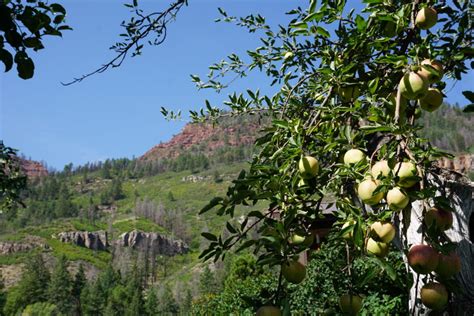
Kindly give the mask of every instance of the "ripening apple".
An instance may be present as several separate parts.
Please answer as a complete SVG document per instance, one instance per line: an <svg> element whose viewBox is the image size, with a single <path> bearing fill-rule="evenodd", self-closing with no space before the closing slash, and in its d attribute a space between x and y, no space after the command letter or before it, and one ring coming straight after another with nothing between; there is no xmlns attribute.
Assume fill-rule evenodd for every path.
<svg viewBox="0 0 474 316"><path fill-rule="evenodd" d="M283 276L288 282L292 283L297 284L301 283L304 279L306 275L306 267L302 264L295 260L294 260L287 262L283 263L281 267Z"/></svg>
<svg viewBox="0 0 474 316"><path fill-rule="evenodd" d="M419 100L420 106L423 110L425 110L429 112L432 112L436 110L442 105L443 101L443 95L439 89L433 88L429 88L425 96Z"/></svg>
<svg viewBox="0 0 474 316"><path fill-rule="evenodd" d="M418 245L413 245L410 249L407 256L408 262L414 271L420 274L427 274L433 271L437 267L439 260L439 255L437 251L429 245L420 244Z"/></svg>
<svg viewBox="0 0 474 316"><path fill-rule="evenodd" d="M429 29L434 26L437 22L438 17L437 16L437 11L433 8L429 7L425 7L420 10L417 14L415 22L416 26L420 28L425 30Z"/></svg>
<svg viewBox="0 0 474 316"><path fill-rule="evenodd" d="M347 86L338 88L337 91L338 95L341 97L342 101L347 102L354 100L358 98L360 94L360 88L356 85L350 85L352 86Z"/></svg>
<svg viewBox="0 0 474 316"><path fill-rule="evenodd" d="M448 293L446 288L443 284L435 282L429 282L423 286L420 292L421 301L424 305L430 309L437 311L444 309L444 308L448 302Z"/></svg>
<svg viewBox="0 0 474 316"><path fill-rule="evenodd" d="M440 61L434 60L426 59L421 62L422 69L418 72L418 74L426 79L430 83L435 83L439 81L440 81L443 76L444 72L444 68L443 65Z"/></svg>
<svg viewBox="0 0 474 316"><path fill-rule="evenodd" d="M263 306L258 309L256 313L256 316L280 316L282 315L281 311L278 307L274 306L266 305L268 306Z"/></svg>
<svg viewBox="0 0 474 316"><path fill-rule="evenodd" d="M399 211L403 209L409 204L410 200L408 196L402 189L398 187L393 188L387 192L386 200L388 205L391 210L395 211Z"/></svg>
<svg viewBox="0 0 474 316"><path fill-rule="evenodd" d="M356 164L366 159L366 157L365 153L358 149L351 149L347 151L344 156L344 163L347 165Z"/></svg>
<svg viewBox="0 0 474 316"><path fill-rule="evenodd" d="M361 200L366 204L370 205L374 205L378 203L382 200L383 196L383 192L378 192L378 193L374 195L375 190L378 188L378 184L375 180L369 179L367 179L359 183L357 190L358 195Z"/></svg>
<svg viewBox="0 0 474 316"><path fill-rule="evenodd" d="M435 271L437 275L444 279L448 279L455 275L461 271L461 259L459 255L454 251L453 251L446 255L439 253L439 261L437 266L434 271Z"/></svg>
<svg viewBox="0 0 474 316"><path fill-rule="evenodd" d="M391 170L388 164L388 161L384 160L382 160L377 162L372 166L371 170L371 174L376 180L381 174L384 178L385 177L389 176Z"/></svg>
<svg viewBox="0 0 474 316"><path fill-rule="evenodd" d="M387 255L389 249L389 245L387 243L375 241L374 239L370 238L367 241L366 247L367 253L370 253L379 257L383 257Z"/></svg>
<svg viewBox="0 0 474 316"><path fill-rule="evenodd" d="M292 234L290 238L290 243L294 245L310 246L313 242L314 240L314 236L312 235L306 235L308 236L301 235L294 233L296 234Z"/></svg>
<svg viewBox="0 0 474 316"><path fill-rule="evenodd" d="M318 174L319 170L319 163L317 159L311 156L304 156L306 157L301 158L299 162L299 171L302 177L305 179L313 178L314 177Z"/></svg>
<svg viewBox="0 0 474 316"><path fill-rule="evenodd" d="M453 223L453 216L451 212L437 207L434 207L429 210L425 213L424 220L425 224L429 227L433 226L437 229L441 231L443 231L447 230L451 228Z"/></svg>
<svg viewBox="0 0 474 316"><path fill-rule="evenodd" d="M414 185L418 182L415 178L414 180L413 177L417 176L417 169L415 164L411 162L402 162L396 164L393 170L394 174L399 177L399 180L397 184L401 187L406 188L412 187Z"/></svg>
<svg viewBox="0 0 474 316"><path fill-rule="evenodd" d="M378 237L382 242L386 243L390 243L393 239L394 238L396 233L395 228L391 223L378 221L373 223L370 227L371 231L372 234Z"/></svg>
<svg viewBox="0 0 474 316"><path fill-rule="evenodd" d="M413 100L422 98L427 93L428 87L428 81L417 73L415 72L409 72L404 75L400 81L398 88L403 96L409 100Z"/></svg>
<svg viewBox="0 0 474 316"><path fill-rule="evenodd" d="M347 240L351 240L353 237L353 228L355 227L353 227L347 231L342 237ZM355 225L355 221L354 220L350 220L346 222L345 222L342 227L341 230L343 230L347 227Z"/></svg>
<svg viewBox="0 0 474 316"><path fill-rule="evenodd" d="M360 310L362 306L362 297L358 295L345 294L341 296L339 300L339 304L341 309L344 314L353 315L357 315L357 314Z"/></svg>

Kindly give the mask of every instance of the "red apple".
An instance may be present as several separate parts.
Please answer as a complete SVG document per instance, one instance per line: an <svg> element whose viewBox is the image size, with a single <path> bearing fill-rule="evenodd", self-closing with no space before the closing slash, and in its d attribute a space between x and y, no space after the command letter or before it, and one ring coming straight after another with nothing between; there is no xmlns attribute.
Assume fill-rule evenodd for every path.
<svg viewBox="0 0 474 316"><path fill-rule="evenodd" d="M423 286L420 292L421 300L424 305L430 309L437 311L444 309L448 301L448 293L445 286L443 284L435 282L430 282Z"/></svg>
<svg viewBox="0 0 474 316"><path fill-rule="evenodd" d="M444 231L451 228L453 223L453 217L452 212L441 209L442 208L433 207L425 214L424 219L425 224L429 227L433 226L437 228L438 230L443 231Z"/></svg>
<svg viewBox="0 0 474 316"><path fill-rule="evenodd" d="M407 256L409 265L411 266L414 271L420 274L427 274L433 271L437 266L439 261L439 257L438 253L435 249L428 245L418 244L420 245L415 245L411 247L409 251Z"/></svg>
<svg viewBox="0 0 474 316"><path fill-rule="evenodd" d="M455 252L453 251L446 255L439 253L439 261L438 265L434 271L443 279L448 279L460 272L461 268L461 257Z"/></svg>

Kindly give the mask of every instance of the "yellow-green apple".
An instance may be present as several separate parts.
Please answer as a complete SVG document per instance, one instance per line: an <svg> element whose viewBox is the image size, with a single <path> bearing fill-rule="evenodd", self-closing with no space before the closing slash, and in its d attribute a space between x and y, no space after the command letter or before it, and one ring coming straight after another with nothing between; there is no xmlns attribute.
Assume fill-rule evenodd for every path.
<svg viewBox="0 0 474 316"><path fill-rule="evenodd" d="M461 271L461 259L459 255L454 251L453 251L446 255L439 253L439 261L437 266L434 271L443 279L448 279L455 275Z"/></svg>
<svg viewBox="0 0 474 316"><path fill-rule="evenodd" d="M437 16L437 11L433 8L429 7L425 7L420 10L417 14L415 22L416 26L422 29L426 30L434 26L437 22L438 17Z"/></svg>
<svg viewBox="0 0 474 316"><path fill-rule="evenodd" d="M433 226L437 228L438 230L443 231L447 230L451 228L453 223L453 216L451 212L437 207L434 207L429 210L425 213L424 220L425 224L429 227Z"/></svg>
<svg viewBox="0 0 474 316"><path fill-rule="evenodd" d="M367 241L366 247L367 253L369 253L375 255L379 257L383 257L387 255L389 249L389 245L386 243L373 240L375 239L369 238Z"/></svg>
<svg viewBox="0 0 474 316"><path fill-rule="evenodd" d="M423 286L420 292L421 301L424 305L430 309L437 311L444 309L448 301L448 293L446 288L443 284L435 282L429 282Z"/></svg>
<svg viewBox="0 0 474 316"><path fill-rule="evenodd" d="M429 88L426 94L423 98L419 100L420 106L423 110L425 110L429 112L432 112L436 110L442 105L443 101L443 95L440 90L439 90L435 88Z"/></svg>
<svg viewBox="0 0 474 316"><path fill-rule="evenodd" d="M306 275L306 267L302 264L299 262L295 260L291 260L283 263L281 268L282 270L282 274L287 281L291 283L297 284L301 283L304 279Z"/></svg>
<svg viewBox="0 0 474 316"><path fill-rule="evenodd" d="M306 179L312 178L314 177L318 174L319 170L319 163L317 159L311 156L305 156L300 159L299 164L299 171L302 177Z"/></svg>
<svg viewBox="0 0 474 316"><path fill-rule="evenodd" d="M341 296L339 300L339 304L341 309L344 314L353 315L357 315L357 314L360 310L362 306L362 297L358 295L345 294Z"/></svg>
<svg viewBox="0 0 474 316"><path fill-rule="evenodd" d="M352 100L354 100L358 98L360 94L360 88L356 85L349 85L351 86L339 87L337 90L338 95L339 95L344 102L348 102Z"/></svg>
<svg viewBox="0 0 474 316"><path fill-rule="evenodd" d="M388 205L391 210L395 211L399 211L403 209L409 204L410 200L408 196L402 189L398 187L393 188L387 192L386 200Z"/></svg>
<svg viewBox="0 0 474 316"><path fill-rule="evenodd" d="M388 243L392 241L395 236L396 232L394 227L391 223L385 222L375 221L370 227L372 235L374 235L378 237L378 239L385 243Z"/></svg>
<svg viewBox="0 0 474 316"><path fill-rule="evenodd" d="M380 201L383 197L383 192L379 192L374 195L375 190L378 188L378 184L376 180L368 179L366 179L359 183L357 190L359 198L366 204L370 205L374 205L380 202Z"/></svg>
<svg viewBox="0 0 474 316"><path fill-rule="evenodd" d="M417 176L417 169L415 164L411 162L402 162L396 164L393 170L395 175L398 176L399 180L397 184L401 187L407 188L411 187L417 183L417 179L413 179L413 177Z"/></svg>
<svg viewBox="0 0 474 316"><path fill-rule="evenodd" d="M263 306L258 309L256 313L256 316L280 316L282 315L281 311L278 307L274 306L266 305L268 306Z"/></svg>
<svg viewBox="0 0 474 316"><path fill-rule="evenodd" d="M434 60L426 59L421 62L421 70L418 71L418 74L426 79L430 83L434 83L440 81L443 76L444 72L444 68L442 63L440 61Z"/></svg>
<svg viewBox="0 0 474 316"><path fill-rule="evenodd" d="M292 234L290 238L290 243L294 245L310 246L312 244L314 240L314 236L312 235L301 235L294 233L296 234Z"/></svg>
<svg viewBox="0 0 474 316"><path fill-rule="evenodd" d="M366 157L365 153L358 149L351 149L347 151L344 156L344 163L347 165L355 164L365 160L367 158Z"/></svg>
<svg viewBox="0 0 474 316"><path fill-rule="evenodd" d="M354 227L351 227L347 232L346 231L342 237L347 240L349 240L353 238L353 231ZM350 220L346 222L345 222L342 227L341 230L343 230L348 227L350 226L354 226L355 225L355 221L354 220Z"/></svg>
<svg viewBox="0 0 474 316"><path fill-rule="evenodd" d="M408 262L414 271L420 274L427 274L433 271L437 267L439 260L439 254L435 249L428 245L422 244L417 245L413 245L410 249L407 256Z"/></svg>
<svg viewBox="0 0 474 316"><path fill-rule="evenodd" d="M409 100L413 100L422 98L426 93L428 89L428 81L417 73L415 72L409 72L404 75L400 81L398 88L403 96Z"/></svg>
<svg viewBox="0 0 474 316"><path fill-rule="evenodd" d="M382 160L377 162L372 166L371 171L371 175L376 179L381 175L385 177L389 176L391 170L386 160Z"/></svg>

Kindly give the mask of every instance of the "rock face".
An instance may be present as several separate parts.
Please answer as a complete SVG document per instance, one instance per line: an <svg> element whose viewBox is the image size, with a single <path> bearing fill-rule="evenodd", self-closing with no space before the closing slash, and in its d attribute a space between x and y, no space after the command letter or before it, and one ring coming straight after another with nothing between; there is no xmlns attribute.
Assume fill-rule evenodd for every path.
<svg viewBox="0 0 474 316"><path fill-rule="evenodd" d="M39 162L31 160L21 159L20 160L21 169L28 178L36 178L48 175L48 172L44 166Z"/></svg>
<svg viewBox="0 0 474 316"><path fill-rule="evenodd" d="M47 249L47 245L44 244L28 243L4 242L0 242L0 255L6 255L15 253L20 252L25 252L41 247L39 248Z"/></svg>
<svg viewBox="0 0 474 316"><path fill-rule="evenodd" d="M458 156L453 159L450 159L444 158L438 161L438 166L445 169L453 170L460 173L467 174L474 171L474 154L465 154L467 155L462 155Z"/></svg>
<svg viewBox="0 0 474 316"><path fill-rule="evenodd" d="M84 231L71 231L69 232L62 232L57 235L58 240L65 243L71 243L83 247L94 250L105 251L109 245L107 237L107 232L105 231L90 232Z"/></svg>
<svg viewBox="0 0 474 316"><path fill-rule="evenodd" d="M251 145L258 136L258 131L261 125L256 118L251 117L238 122L220 124L214 127L212 124L187 124L180 133L172 137L171 141L154 146L139 159L142 161L147 161L165 158L174 158L193 147L196 147L197 151L206 154L210 154L219 148L226 146L234 147L242 145Z"/></svg>
<svg viewBox="0 0 474 316"><path fill-rule="evenodd" d="M153 278L159 265L166 264L163 262L158 262L160 257L160 261L166 260L167 257L187 253L190 249L183 241L170 238L154 232L143 232L135 230L123 234L114 242L113 249L113 266L118 269L123 273L127 273L135 265L144 270L145 273Z"/></svg>
<svg viewBox="0 0 474 316"><path fill-rule="evenodd" d="M155 254L159 255L174 256L174 255L187 253L189 250L188 246L181 240L176 240L163 236L158 233L150 232L143 232L135 230L133 231L122 234L119 238L115 243L116 246L123 247L127 247L143 251L150 250L154 251Z"/></svg>

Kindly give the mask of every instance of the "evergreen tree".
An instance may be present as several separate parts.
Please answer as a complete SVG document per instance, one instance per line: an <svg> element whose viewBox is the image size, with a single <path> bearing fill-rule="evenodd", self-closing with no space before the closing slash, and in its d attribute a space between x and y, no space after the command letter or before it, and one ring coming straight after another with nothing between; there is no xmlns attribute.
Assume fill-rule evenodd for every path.
<svg viewBox="0 0 474 316"><path fill-rule="evenodd" d="M10 315L14 315L18 312L23 310L26 306L34 303L47 301L48 297L47 292L50 276L49 272L46 268L41 254L37 254L30 259L21 279L16 287L9 292L5 306L5 314Z"/></svg>
<svg viewBox="0 0 474 316"><path fill-rule="evenodd" d="M159 306L157 294L156 289L153 287L148 290L145 303L145 310L148 315L157 315L159 312Z"/></svg>
<svg viewBox="0 0 474 316"><path fill-rule="evenodd" d="M103 310L104 302L100 284L97 280L96 282L86 285L82 291L81 296L81 307L82 315L87 316L94 316L101 315Z"/></svg>
<svg viewBox="0 0 474 316"><path fill-rule="evenodd" d="M200 295L213 294L217 293L216 286L216 282L213 274L209 268L209 266L206 266L200 276L200 283L199 285Z"/></svg>
<svg viewBox="0 0 474 316"><path fill-rule="evenodd" d="M182 305L181 309L183 314L186 315L190 315L192 308L192 298L193 300L192 294L190 289L189 288L186 290L186 294L183 303L182 301Z"/></svg>
<svg viewBox="0 0 474 316"><path fill-rule="evenodd" d="M74 299L75 307L75 311L77 315L81 315L81 293L87 283L87 280L85 275L84 268L83 264L81 263L79 267L79 269L75 276L72 288L72 295Z"/></svg>
<svg viewBox="0 0 474 316"><path fill-rule="evenodd" d="M49 284L48 291L49 302L56 305L60 312L66 315L70 314L73 308L73 304L74 300L72 294L73 285L71 277L67 269L67 260L65 256L62 256L59 260L52 275L51 280Z"/></svg>
<svg viewBox="0 0 474 316"><path fill-rule="evenodd" d="M179 305L178 305L170 288L169 285L165 285L159 299L160 313L158 314L163 315L174 315L178 314L179 310Z"/></svg>
<svg viewBox="0 0 474 316"><path fill-rule="evenodd" d="M7 293L6 294L4 283L3 276L0 269L0 315L3 315L3 309L5 305L6 301Z"/></svg>

